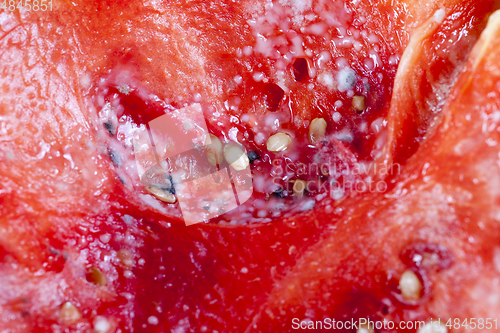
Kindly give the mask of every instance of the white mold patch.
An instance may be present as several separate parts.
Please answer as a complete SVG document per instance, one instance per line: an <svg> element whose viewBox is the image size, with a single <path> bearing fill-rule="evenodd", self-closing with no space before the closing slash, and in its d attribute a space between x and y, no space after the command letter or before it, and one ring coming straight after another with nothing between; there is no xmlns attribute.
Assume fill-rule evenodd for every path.
<svg viewBox="0 0 500 333"><path fill-rule="evenodd" d="M355 71L349 67L346 67L339 71L339 72L337 76L338 89L340 92L344 92L354 88L355 85L357 81L357 76Z"/></svg>

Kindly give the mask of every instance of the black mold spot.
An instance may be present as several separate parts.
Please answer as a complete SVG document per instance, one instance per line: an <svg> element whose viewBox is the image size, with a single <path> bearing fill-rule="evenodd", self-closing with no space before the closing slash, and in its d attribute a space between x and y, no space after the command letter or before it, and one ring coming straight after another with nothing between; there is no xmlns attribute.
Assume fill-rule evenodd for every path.
<svg viewBox="0 0 500 333"><path fill-rule="evenodd" d="M256 160L260 159L260 155L257 152L252 150L253 151L249 151L247 155L249 159L250 163L252 163Z"/></svg>
<svg viewBox="0 0 500 333"><path fill-rule="evenodd" d="M110 149L108 151L109 157L110 155L111 160L115 166L120 167L122 164L122 159L120 155L114 151Z"/></svg>
<svg viewBox="0 0 500 333"><path fill-rule="evenodd" d="M110 135L110 136L114 136L116 133L116 128L109 122L105 122L104 125L105 129L107 130Z"/></svg>
<svg viewBox="0 0 500 333"><path fill-rule="evenodd" d="M287 192L282 188L281 188L277 190L272 193L275 198L284 198L286 196Z"/></svg>

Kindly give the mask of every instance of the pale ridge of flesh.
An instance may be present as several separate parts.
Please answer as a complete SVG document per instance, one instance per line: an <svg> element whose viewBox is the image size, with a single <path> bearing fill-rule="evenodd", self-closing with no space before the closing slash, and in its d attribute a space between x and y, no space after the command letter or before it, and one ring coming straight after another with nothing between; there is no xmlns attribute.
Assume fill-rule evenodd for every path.
<svg viewBox="0 0 500 333"><path fill-rule="evenodd" d="M444 9L440 9L430 18L414 31L406 48L402 56L395 79L393 96L388 115L388 125L387 127L388 137L383 147L380 151L374 151L373 156L378 163L388 165L392 165L394 151L397 140L402 135L401 130L402 123L405 121L408 113L408 104L410 100L416 102L419 109L425 108L418 103L419 85L415 85L415 73L421 68L416 65L424 50L424 41L430 37L436 30L443 21L445 14Z"/></svg>

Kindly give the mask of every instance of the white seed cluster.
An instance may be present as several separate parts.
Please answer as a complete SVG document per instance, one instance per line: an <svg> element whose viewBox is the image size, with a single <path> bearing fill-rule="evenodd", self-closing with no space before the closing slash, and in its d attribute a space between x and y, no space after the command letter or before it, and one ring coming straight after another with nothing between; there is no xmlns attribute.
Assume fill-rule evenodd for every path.
<svg viewBox="0 0 500 333"><path fill-rule="evenodd" d="M267 150L271 152L280 152L286 150L292 141L290 136L289 135L285 133L280 132L275 134L268 138L266 145L267 146Z"/></svg>
<svg viewBox="0 0 500 333"><path fill-rule="evenodd" d="M359 112L361 112L365 110L366 108L365 102L365 98L366 97L357 95L353 97L352 101L352 105L355 110Z"/></svg>
<svg viewBox="0 0 500 333"><path fill-rule="evenodd" d="M374 333L374 331L372 327L367 324L363 324L359 326L359 327L356 331L356 333Z"/></svg>
<svg viewBox="0 0 500 333"><path fill-rule="evenodd" d="M101 286L106 286L107 284L107 279L103 272L98 268L94 266L91 266L87 272L86 277L88 281L96 285Z"/></svg>
<svg viewBox="0 0 500 333"><path fill-rule="evenodd" d="M171 193L167 191L165 191L155 186L148 186L146 189L147 191L158 199L164 202L169 203L175 203L176 201L176 196Z"/></svg>
<svg viewBox="0 0 500 333"><path fill-rule="evenodd" d="M402 275L399 282L399 286L401 291L401 293L404 299L410 301L414 301L419 300L421 296L422 286L421 282L417 275L411 270L406 270Z"/></svg>
<svg viewBox="0 0 500 333"><path fill-rule="evenodd" d="M237 171L241 171L246 169L249 165L249 159L244 149L240 146L234 143L230 143L225 146L223 151L224 157L230 166Z"/></svg>
<svg viewBox="0 0 500 333"><path fill-rule="evenodd" d="M212 134L209 134L204 144L208 147L207 156L208 161L211 165L215 166L219 164L220 165L223 161L222 143L219 138Z"/></svg>
<svg viewBox="0 0 500 333"><path fill-rule="evenodd" d="M316 118L311 121L311 122L309 126L309 140L311 144L316 144L325 136L327 124L324 118Z"/></svg>
<svg viewBox="0 0 500 333"><path fill-rule="evenodd" d="M63 322L69 325L73 324L79 321L82 317L82 316L78 308L70 302L66 302L61 306L60 315L61 318Z"/></svg>
<svg viewBox="0 0 500 333"><path fill-rule="evenodd" d="M306 181L298 179L299 180L295 180L293 187L293 193L299 198L301 198L303 195L307 185Z"/></svg>

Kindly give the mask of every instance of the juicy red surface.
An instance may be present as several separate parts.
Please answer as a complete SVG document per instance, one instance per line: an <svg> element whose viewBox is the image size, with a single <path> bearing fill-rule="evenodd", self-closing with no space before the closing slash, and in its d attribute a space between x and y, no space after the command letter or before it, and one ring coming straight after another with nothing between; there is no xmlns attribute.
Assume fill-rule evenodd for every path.
<svg viewBox="0 0 500 333"><path fill-rule="evenodd" d="M1 329L23 332L43 332L50 330L90 332L97 315L108 317L113 329L144 332L201 331L238 332L249 331L272 332L290 331L292 318L329 316L339 320L360 317L406 319L411 315L423 320L435 315L469 316L470 298L462 306L456 297L452 299L459 311L428 304L439 291L443 299L456 295L442 285L449 278L458 288L482 281L476 272L493 275L491 245L498 242L498 226L487 224L488 234L476 224L466 224L474 215L491 222L480 210L488 211L492 202L480 202L475 206L458 207L457 217L452 214L454 206L431 206L448 195L469 198L462 190L451 191L457 165L467 172L465 188L471 193L486 193L487 187L473 187L474 170L465 168L475 160L439 155L440 151L453 151L455 142L446 141L448 137L466 136L466 132L445 132L414 159L399 180L409 196L395 188L388 197L366 193L356 194L342 202L327 201L289 218L275 218L272 223L231 227L210 224L187 227L173 214L164 214L137 199L144 192L135 188L133 182L119 179L120 167L112 164L105 144L116 137L97 117L100 99L121 104L124 115L138 126L168 111L193 103L200 93L210 132L227 139L229 130L234 127L238 141L261 156L251 165L254 175L270 176L276 157L292 163L309 163L321 151L323 157L347 164L369 159L377 135L359 131L360 125L386 116L397 66L389 63L390 56L400 54L407 42L406 6L366 2L339 23L370 31L384 31L378 44L381 63L368 70L355 48L335 48L335 57L346 57L357 76L367 78L367 83L358 80L352 92L365 95L367 110L360 114L353 111L348 94L322 86L307 87L314 81L297 61L284 67L290 91L279 90L270 73L275 59L256 54L238 57L236 51L255 38L247 24L246 2L166 2L156 10L140 2L84 2L58 4L52 14L27 13L21 25L19 14L1 12L3 34L1 41L3 74L0 86L6 97L0 99L0 115L17 129L2 131L1 189L0 292ZM252 123L242 123L243 113L260 120L274 110L290 118L279 127L294 133L294 143L301 148L298 159L265 151L265 145L256 143ZM329 135L349 126L355 138L349 144L334 140L316 147L307 145L308 126L303 123L318 117L325 117ZM424 298L415 304L402 301L397 285L398 276L407 268L416 272L424 284ZM185 40L190 28L201 32L186 39L197 40L207 59L202 77L193 57L187 60ZM60 321L59 308L69 300L82 312L82 320L69 326ZM432 191L420 180L426 159L438 166L428 173L450 182ZM84 279L90 267L98 267L108 279L107 286L97 286ZM128 95L117 88L114 73L126 69L132 72ZM333 48L328 40L310 36L303 41L309 49ZM427 225L425 210L433 212L449 208L439 218L438 230ZM133 268L119 262L117 251L127 249L135 259ZM455 32L455 26L445 26L431 37L442 41ZM285 39L284 50L300 32L275 30ZM437 256L436 262L427 267L417 260L415 254ZM336 1L328 4L338 11L353 5ZM463 33L475 32L477 21L466 22ZM41 158L35 158L44 147L40 140L53 143ZM333 39L346 37L341 30L330 27ZM255 70L269 78L268 82L255 82ZM280 180L284 186L297 175L295 171ZM481 158L498 155L483 146ZM472 92L463 102L472 108L475 102ZM333 110L343 115L339 122L332 121ZM445 59L433 65L452 69ZM480 135L481 131L472 123L465 127ZM157 21L156 11L172 17ZM475 265L475 275L466 275L469 265ZM410 215L414 224L397 223ZM215 110L223 111L219 120L211 118ZM150 316L158 317L158 325L147 323ZM234 78L240 74L242 83L234 87ZM467 244L469 234L481 241ZM267 197L270 193L256 192L255 197ZM81 85L84 77L90 80L89 86ZM326 68L338 69L332 60ZM9 21L18 25L8 31ZM368 19L362 24L361 13ZM70 27L61 33L60 26ZM419 229L427 233L418 237ZM403 141L416 138L403 136Z"/></svg>

